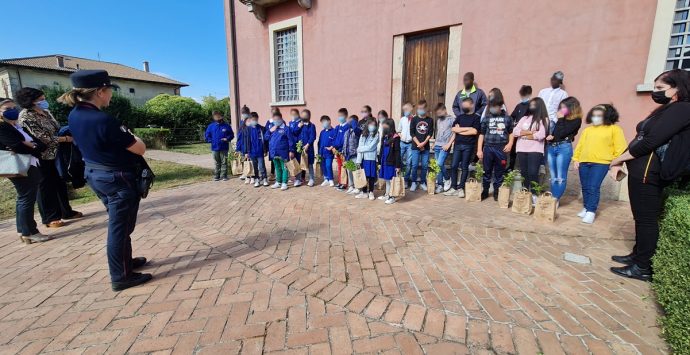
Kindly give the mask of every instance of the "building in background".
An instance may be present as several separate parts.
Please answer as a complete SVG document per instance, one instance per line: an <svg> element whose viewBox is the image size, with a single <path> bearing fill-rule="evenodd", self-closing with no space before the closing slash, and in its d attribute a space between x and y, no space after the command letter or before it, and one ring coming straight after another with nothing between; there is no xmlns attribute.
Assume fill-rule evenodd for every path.
<svg viewBox="0 0 690 355"><path fill-rule="evenodd" d="M13 98L15 92L24 87L32 87L36 88L58 86L65 88L71 88L69 75L78 69L103 69L108 71L114 83L118 84L120 88L118 93L130 99L133 104L140 105L159 94L180 95L180 89L189 85L169 78L149 72L149 62L143 62L144 70L140 70L120 64L61 55L48 55L44 56L7 59L0 59L0 97L6 97Z"/></svg>
<svg viewBox="0 0 690 355"><path fill-rule="evenodd" d="M315 117L325 114L334 116L340 106L358 114L362 105L369 104L376 110L385 109L398 119L402 102L425 99L433 105L444 101L449 108L461 85L464 72L474 71L477 84L486 91L494 87L501 88L510 109L518 102L520 85L529 84L537 92L548 85L552 73L559 70L565 72L564 89L581 101L586 110L599 103L613 103L621 112L621 123L629 140L633 137L635 125L655 106L649 96L654 78L664 70L678 67L690 69L690 0L584 0L580 1L550 0L398 0L376 1L340 0L225 0L231 98L259 113L264 121L268 118L271 106L280 107L284 113L289 108L310 108Z"/></svg>

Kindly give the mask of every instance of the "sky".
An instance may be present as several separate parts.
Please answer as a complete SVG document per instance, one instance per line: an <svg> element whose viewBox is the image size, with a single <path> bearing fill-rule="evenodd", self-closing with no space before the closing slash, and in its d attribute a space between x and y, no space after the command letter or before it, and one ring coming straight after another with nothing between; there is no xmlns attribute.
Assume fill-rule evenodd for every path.
<svg viewBox="0 0 690 355"><path fill-rule="evenodd" d="M0 50L0 59L57 54L103 60L142 69L144 60L149 61L151 72L170 77L191 85L182 89L182 95L198 99L207 95L226 97L229 91L223 1L218 0L2 0L2 16L0 23L3 29L2 43Z"/></svg>

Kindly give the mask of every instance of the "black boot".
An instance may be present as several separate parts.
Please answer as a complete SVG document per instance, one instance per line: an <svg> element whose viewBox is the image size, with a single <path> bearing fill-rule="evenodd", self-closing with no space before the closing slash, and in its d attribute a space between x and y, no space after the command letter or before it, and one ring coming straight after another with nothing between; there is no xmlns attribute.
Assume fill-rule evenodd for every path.
<svg viewBox="0 0 690 355"><path fill-rule="evenodd" d="M645 281L651 281L652 277L652 270L649 268L641 268L635 264L622 267L611 267L610 269L614 274L625 277Z"/></svg>
<svg viewBox="0 0 690 355"><path fill-rule="evenodd" d="M498 201L499 191L498 189L494 189L493 193L493 197L494 201Z"/></svg>
<svg viewBox="0 0 690 355"><path fill-rule="evenodd" d="M488 199L489 194L488 190L483 190L481 194L481 199L482 201L486 199L487 197Z"/></svg>
<svg viewBox="0 0 690 355"><path fill-rule="evenodd" d="M147 263L147 259L144 257L136 257L132 259L132 267L133 269L137 269L142 267Z"/></svg>
<svg viewBox="0 0 690 355"><path fill-rule="evenodd" d="M616 262L622 264L628 265L632 265L633 263L633 253L630 253L630 254L623 256L612 256L611 259Z"/></svg>
<svg viewBox="0 0 690 355"><path fill-rule="evenodd" d="M147 273L132 273L127 279L119 282L112 282L111 285L113 291L121 291L125 289L137 286L146 283L152 279L152 275Z"/></svg>

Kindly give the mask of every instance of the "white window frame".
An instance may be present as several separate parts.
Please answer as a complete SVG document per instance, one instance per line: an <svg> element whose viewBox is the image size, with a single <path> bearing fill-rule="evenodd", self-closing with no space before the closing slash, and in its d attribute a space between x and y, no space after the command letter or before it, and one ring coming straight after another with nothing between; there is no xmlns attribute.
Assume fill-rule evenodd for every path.
<svg viewBox="0 0 690 355"><path fill-rule="evenodd" d="M647 64L643 83L637 85L637 92L649 92L653 90L653 83L655 78L665 70L667 57L675 13L676 0L657 0L657 4L655 17L649 49Z"/></svg>
<svg viewBox="0 0 690 355"><path fill-rule="evenodd" d="M304 81L303 58L302 25L302 16L292 18L269 25L269 39L271 87L272 106L288 106L305 105L304 94ZM296 28L296 34L298 58L298 78L299 100L295 101L291 101L277 102L276 72L275 51L275 33L289 28Z"/></svg>

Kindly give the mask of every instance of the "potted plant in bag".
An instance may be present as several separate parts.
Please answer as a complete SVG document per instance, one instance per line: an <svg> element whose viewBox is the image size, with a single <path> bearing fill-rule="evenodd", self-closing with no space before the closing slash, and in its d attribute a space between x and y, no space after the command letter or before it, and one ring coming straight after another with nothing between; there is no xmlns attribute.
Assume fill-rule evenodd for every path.
<svg viewBox="0 0 690 355"><path fill-rule="evenodd" d="M432 158L429 161L428 171L426 179L427 181L427 188L428 194L432 195L435 194L436 186L436 179L441 170L440 166L438 164L437 160Z"/></svg>
<svg viewBox="0 0 690 355"><path fill-rule="evenodd" d="M469 202L481 202L481 195L482 185L481 180L484 174L484 170L481 162L477 162L475 170L474 177L467 180L465 188L466 197L464 198Z"/></svg>
<svg viewBox="0 0 690 355"><path fill-rule="evenodd" d="M499 189L498 202L500 208L505 208L505 209L509 208L511 191L513 185L516 177L519 171L513 170L505 174L503 182Z"/></svg>

